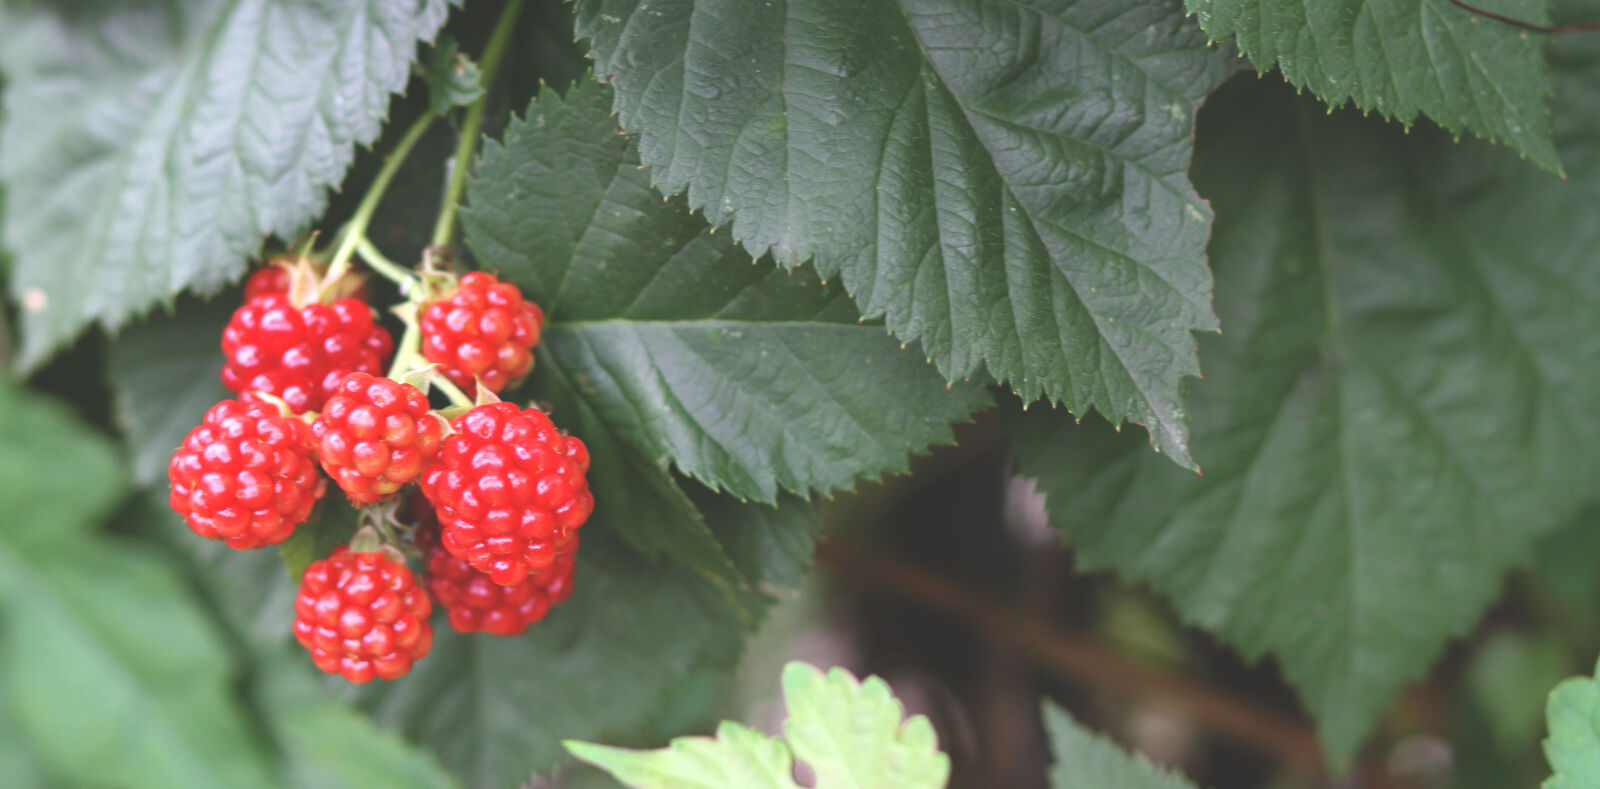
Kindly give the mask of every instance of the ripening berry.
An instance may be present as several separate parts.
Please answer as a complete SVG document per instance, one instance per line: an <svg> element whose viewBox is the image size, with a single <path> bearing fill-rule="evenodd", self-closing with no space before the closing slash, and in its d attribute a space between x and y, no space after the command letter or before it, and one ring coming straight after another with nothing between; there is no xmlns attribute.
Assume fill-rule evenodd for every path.
<svg viewBox="0 0 1600 789"><path fill-rule="evenodd" d="M432 603L406 564L381 552L356 552L341 546L324 559L311 564L303 575L295 604L294 637L311 652L315 665L329 674L340 674L351 682L364 683L375 677L392 680L410 671L413 662L427 656L432 646L432 630L428 621Z"/></svg>
<svg viewBox="0 0 1600 789"><path fill-rule="evenodd" d="M189 432L169 463L170 506L186 518L189 528L202 537L221 540L233 548L242 550L280 543L289 537L296 525L305 521L326 485L316 467L314 439L311 428L303 419L284 415L268 403L225 400L210 408L200 425Z"/></svg>
<svg viewBox="0 0 1600 789"><path fill-rule="evenodd" d="M531 350L539 341L543 318L542 310L533 302L525 300L517 286L500 282L492 273L472 272L461 277L456 290L427 304L421 312L422 350L427 361L439 364L443 373L455 384L469 394L475 393L474 375L492 392L500 392L530 372L534 363Z"/></svg>
<svg viewBox="0 0 1600 789"><path fill-rule="evenodd" d="M321 464L355 505L371 504L393 494L420 474L424 463L436 454L441 446L442 422L431 414L427 397L414 386L359 371L346 375L324 405L313 427Z"/></svg>
<svg viewBox="0 0 1600 789"><path fill-rule="evenodd" d="M582 441L562 434L542 411L535 408L521 409L508 402L479 405L451 422L456 432L448 437L438 455L423 469L422 490L435 509L440 523L440 543L453 555L490 576L500 586L515 586L530 574L549 568L559 554L575 548L574 532L586 521L595 504L585 479L590 457Z"/></svg>
<svg viewBox="0 0 1600 789"><path fill-rule="evenodd" d="M481 632L504 636L518 635L547 614L550 608L565 601L571 595L575 553L571 551L559 554L548 568L529 575L515 586L501 586L465 561L454 556L438 545L429 550L427 585L432 595L447 612L452 628L464 633ZM574 548L578 536L573 533Z"/></svg>
<svg viewBox="0 0 1600 789"><path fill-rule="evenodd" d="M319 410L346 373L354 371L382 374L394 344L389 332L374 321L372 310L365 302L352 298L339 299L328 305L314 303L297 310L284 294L272 294L251 301L238 308L223 333L222 346L226 359L221 375L224 385L236 393L259 391L280 397L297 413Z"/></svg>

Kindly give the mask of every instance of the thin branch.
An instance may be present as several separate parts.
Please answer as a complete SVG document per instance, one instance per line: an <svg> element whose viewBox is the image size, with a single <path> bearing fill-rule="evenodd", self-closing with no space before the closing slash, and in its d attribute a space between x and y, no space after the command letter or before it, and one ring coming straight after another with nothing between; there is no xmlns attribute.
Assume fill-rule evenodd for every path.
<svg viewBox="0 0 1600 789"><path fill-rule="evenodd" d="M1600 30L1600 21L1556 26L1534 24L1486 10L1469 4L1460 0L1450 0L1454 5L1470 13L1519 29L1545 34L1560 34L1595 31Z"/></svg>
<svg viewBox="0 0 1600 789"><path fill-rule="evenodd" d="M994 639L1005 642L1032 661L1074 685L1087 686L1114 696L1157 699L1180 709L1220 735L1274 756L1304 775L1321 778L1325 771L1321 749L1310 727L1300 719L1222 693L1186 677L1132 664L1096 641L1066 632L1044 617L1015 612L983 592L969 588L909 563L822 541L816 551L820 563L951 616Z"/></svg>

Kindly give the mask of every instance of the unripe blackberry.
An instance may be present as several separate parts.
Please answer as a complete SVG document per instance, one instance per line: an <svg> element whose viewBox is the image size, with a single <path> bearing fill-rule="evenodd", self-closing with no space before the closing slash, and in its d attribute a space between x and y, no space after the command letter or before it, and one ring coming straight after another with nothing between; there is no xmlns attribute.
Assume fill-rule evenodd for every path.
<svg viewBox="0 0 1600 789"><path fill-rule="evenodd" d="M521 409L511 403L500 402L479 406L453 420L454 433L447 438L439 454L424 468L422 488L440 520L440 540L445 549L503 586L515 586L530 574L549 568L559 553L571 550L573 533L587 518L595 505L585 477L589 464L588 450L579 439L561 434L544 413L535 408Z"/></svg>
<svg viewBox="0 0 1600 789"><path fill-rule="evenodd" d="M447 612L451 626L462 633L483 632L504 636L518 635L545 616L551 607L565 601L571 595L575 552L559 553L549 567L529 575L515 586L501 586L465 561L454 556L438 545L429 551L427 584L432 595ZM574 550L578 535L573 534Z"/></svg>
<svg viewBox="0 0 1600 789"><path fill-rule="evenodd" d="M351 682L364 683L374 678L394 679L408 672L414 661L425 657L431 649L432 631L428 620L432 604L406 564L381 552L355 552L341 545L326 558L306 567L295 603L294 637L311 652L315 665L329 674L340 674Z"/></svg>
<svg viewBox="0 0 1600 789"><path fill-rule="evenodd" d="M499 392L528 373L534 362L531 350L539 341L543 318L542 309L526 299L515 285L500 282L492 273L472 272L461 277L456 290L425 305L421 313L422 351L428 361L441 365L441 370L450 380L469 394L475 392L474 375L492 392Z"/></svg>
<svg viewBox="0 0 1600 789"><path fill-rule="evenodd" d="M200 425L189 432L169 463L169 505L185 517L190 529L202 537L221 540L233 548L242 550L280 543L292 533L295 526L307 519L326 485L316 466L312 428L301 419L282 415L277 408L262 402L225 400L210 408Z"/></svg>
<svg viewBox="0 0 1600 789"><path fill-rule="evenodd" d="M356 505L369 504L393 494L420 474L424 463L438 452L441 444L442 423L431 414L427 397L414 386L358 371L346 375L324 405L313 427L322 466Z"/></svg>
<svg viewBox="0 0 1600 789"><path fill-rule="evenodd" d="M382 374L393 345L389 332L374 321L371 308L364 302L353 298L339 299L328 305L316 303L297 309L285 294L270 294L243 304L235 312L221 338L226 361L221 374L223 385L236 393L260 391L282 398L297 413L319 410L345 374L354 371Z"/></svg>

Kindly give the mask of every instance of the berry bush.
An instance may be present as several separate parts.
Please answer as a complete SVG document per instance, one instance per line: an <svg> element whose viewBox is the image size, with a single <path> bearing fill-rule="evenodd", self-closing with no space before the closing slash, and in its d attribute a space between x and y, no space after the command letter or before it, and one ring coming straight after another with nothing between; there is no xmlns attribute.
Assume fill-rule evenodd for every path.
<svg viewBox="0 0 1600 789"><path fill-rule="evenodd" d="M1600 508L1600 2L1409 0L481 0L170 0L164 3L27 0L0 5L0 655L0 787L943 787L1340 787L1600 788Z"/></svg>

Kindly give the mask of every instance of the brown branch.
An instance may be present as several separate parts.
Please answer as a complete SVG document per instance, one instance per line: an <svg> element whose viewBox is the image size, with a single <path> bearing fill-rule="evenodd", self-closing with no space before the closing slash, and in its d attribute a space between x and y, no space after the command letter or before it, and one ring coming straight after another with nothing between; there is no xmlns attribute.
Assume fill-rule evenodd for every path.
<svg viewBox="0 0 1600 789"><path fill-rule="evenodd" d="M1186 677L1132 664L1096 641L1071 634L1043 617L1015 612L979 590L971 589L907 562L823 541L817 547L818 562L946 614L1003 643L1068 682L1119 697L1156 699L1180 709L1218 734L1249 747L1272 754L1302 774L1320 778L1325 772L1321 749L1310 727L1303 720L1222 693Z"/></svg>
<svg viewBox="0 0 1600 789"><path fill-rule="evenodd" d="M1600 29L1600 21L1556 26L1534 24L1486 10L1469 4L1460 0L1449 0L1456 6L1470 13L1513 27L1524 30L1546 34L1560 34L1595 31Z"/></svg>

